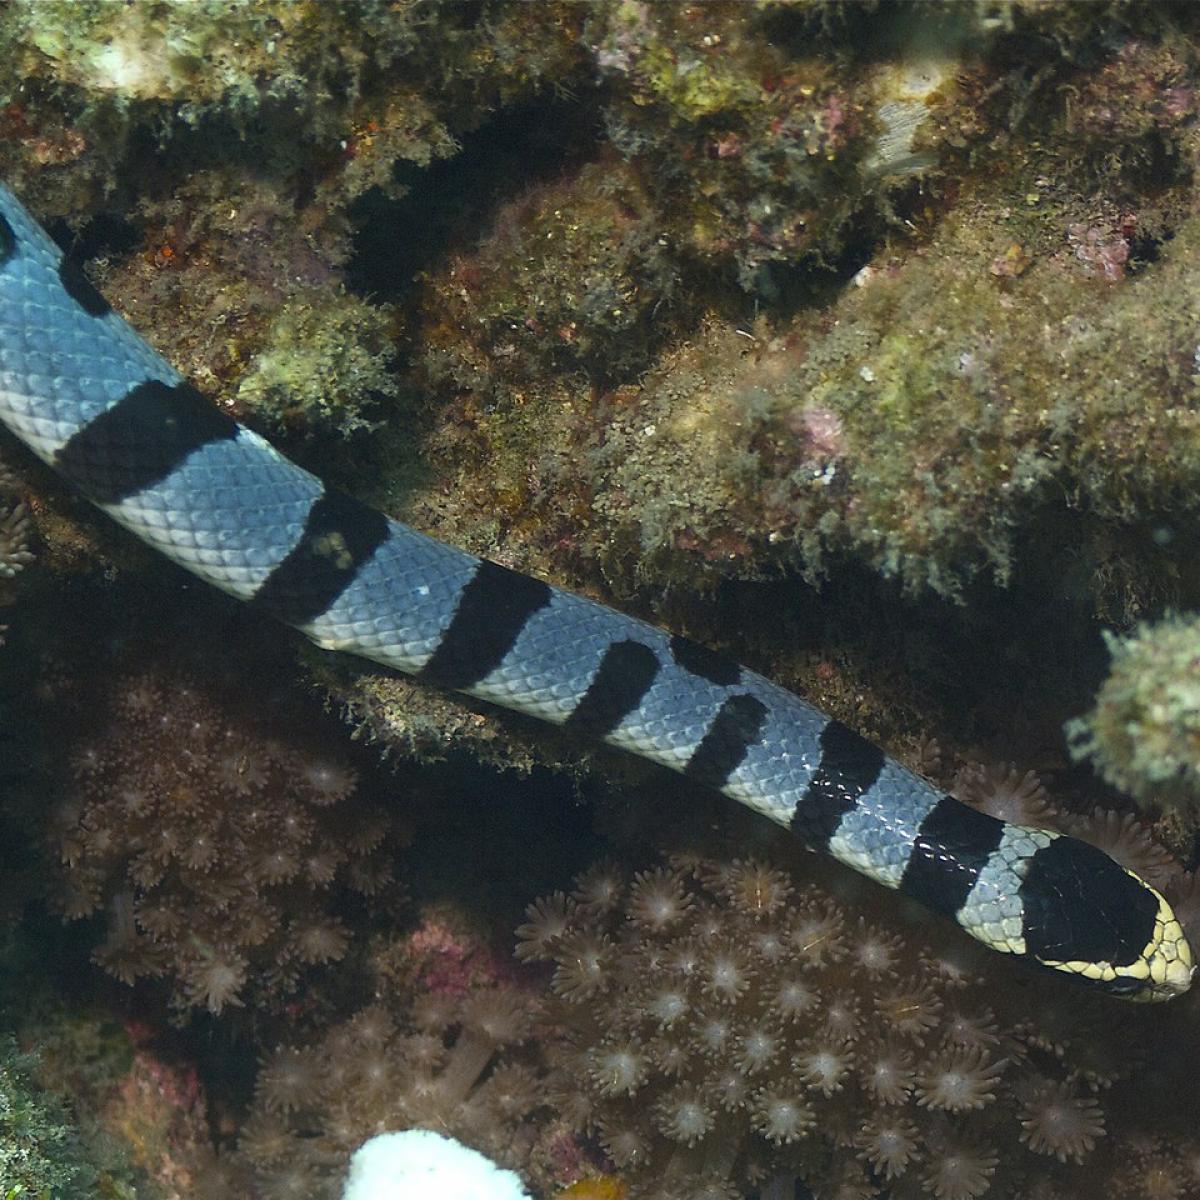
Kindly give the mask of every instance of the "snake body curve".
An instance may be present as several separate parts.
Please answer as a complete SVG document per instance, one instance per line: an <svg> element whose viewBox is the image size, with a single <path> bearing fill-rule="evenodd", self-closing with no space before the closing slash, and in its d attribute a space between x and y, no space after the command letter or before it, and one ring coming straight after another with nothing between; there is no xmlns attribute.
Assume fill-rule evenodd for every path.
<svg viewBox="0 0 1200 1200"><path fill-rule="evenodd" d="M1138 999L1161 999L1187 990L1193 971L1191 952L1169 905L1153 888L1098 850L1075 839L1000 821L952 800L841 723L733 661L617 611L440 543L333 490L210 404L117 315L8 190L0 186L0 422L116 521L198 577L298 629L322 647L350 652L429 682L517 710L651 759L747 805L794 832L808 845L956 920L970 934L990 947L1069 974L1101 991Z"/></svg>

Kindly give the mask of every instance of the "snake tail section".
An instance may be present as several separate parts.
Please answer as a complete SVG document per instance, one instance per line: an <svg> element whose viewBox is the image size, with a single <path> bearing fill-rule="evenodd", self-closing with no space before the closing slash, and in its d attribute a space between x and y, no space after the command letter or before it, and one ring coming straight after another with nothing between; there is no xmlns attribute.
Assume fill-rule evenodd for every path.
<svg viewBox="0 0 1200 1200"><path fill-rule="evenodd" d="M992 948L1069 974L1099 990L1140 999L1161 999L1187 990L1193 971L1190 949L1168 904L1150 886L1086 844L1048 832L1010 825L964 807L796 696L715 653L604 606L442 544L335 491L211 405L113 311L8 190L0 188L0 422L116 521L201 579L303 631L313 641L528 714L656 761L789 827L810 846L954 919L970 934Z"/></svg>

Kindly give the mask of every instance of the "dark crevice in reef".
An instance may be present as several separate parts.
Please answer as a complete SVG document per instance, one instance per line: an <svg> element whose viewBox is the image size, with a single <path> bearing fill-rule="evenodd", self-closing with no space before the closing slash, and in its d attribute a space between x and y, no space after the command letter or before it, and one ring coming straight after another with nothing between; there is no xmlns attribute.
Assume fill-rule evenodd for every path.
<svg viewBox="0 0 1200 1200"><path fill-rule="evenodd" d="M400 200L391 199L375 188L352 205L351 216L358 228L354 252L345 270L350 289L381 301L398 300L415 274L432 266L450 246L472 246L498 206L540 181L548 181L588 160L599 144L600 130L596 113L580 104L542 99L505 113L463 139L461 150L449 159L440 159L425 167L403 161L396 164L394 180L407 190Z"/></svg>
<svg viewBox="0 0 1200 1200"><path fill-rule="evenodd" d="M761 308L769 312L773 323L782 325L805 309L827 307L850 283L856 274L876 256L887 227L878 213L862 213L843 233L835 252L818 261L806 257L794 262L763 262L755 275L753 294L737 292L736 305L743 320L753 321ZM725 304L721 311L728 319L736 319L735 308Z"/></svg>
<svg viewBox="0 0 1200 1200"><path fill-rule="evenodd" d="M1128 239L1129 249L1129 269L1140 270L1160 260L1163 246L1174 237L1174 230L1169 230L1164 232L1135 234Z"/></svg>

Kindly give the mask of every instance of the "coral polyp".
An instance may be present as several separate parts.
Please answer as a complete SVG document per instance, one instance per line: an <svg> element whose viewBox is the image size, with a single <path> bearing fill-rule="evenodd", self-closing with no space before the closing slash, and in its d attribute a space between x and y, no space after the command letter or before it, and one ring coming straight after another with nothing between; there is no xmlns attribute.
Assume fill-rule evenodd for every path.
<svg viewBox="0 0 1200 1200"><path fill-rule="evenodd" d="M546 961L556 968L546 1018L567 1040L554 1059L580 1093L563 1114L581 1134L593 1133L638 1197L743 1194L753 1186L784 1196L801 1180L817 1195L959 1200L1009 1196L1031 1176L1057 1181L1075 1196L1113 1170L1104 1148L1118 1128L1126 1140L1143 1118L1132 1089L1124 1086L1145 1030L1124 1021L1107 1030L1084 1020L1071 1029L1072 1006L1050 989L1040 1010L1030 1011L1036 981L1011 986L992 976L943 974L937 935L902 925L875 904L869 922L852 922L822 889L767 861L712 859L689 853L620 881L607 869L605 906L568 910L552 896L530 911L555 911L555 938L542 940L536 921L524 927L519 953L526 962ZM639 916L648 885L672 898L673 921L661 926ZM562 986L562 972L578 975L581 947L602 945L604 958L592 958L587 990ZM765 890L790 896L786 906L760 903ZM856 1158L866 1173L846 1176Z"/></svg>
<svg viewBox="0 0 1200 1200"><path fill-rule="evenodd" d="M236 681L235 660L251 661L257 651L227 630L224 651L201 664L180 652L165 625L160 637L129 643L99 641L75 647L93 669L68 675L47 666L40 691L42 720L58 751L42 768L61 796L48 812L48 849L58 869L50 900L67 918L102 915L108 931L92 955L99 965L126 984L162 978L176 1008L217 1014L244 1005L277 1010L315 974L345 958L353 935L348 919L367 911L395 911L401 892L390 859L408 839L408 827L394 804L355 794L359 771L313 708L280 682L255 693ZM263 679L279 673L263 662Z"/></svg>
<svg viewBox="0 0 1200 1200"><path fill-rule="evenodd" d="M374 1005L331 1027L311 1045L279 1047L267 1057L259 1072L252 1110L244 1128L237 1157L264 1196L290 1193L298 1176L304 1180L306 1200L330 1200L340 1193L341 1174L352 1151L373 1133L427 1127L450 1132L503 1164L528 1169L530 1156L542 1132L534 1117L546 1099L545 1073L537 1049L523 1055L520 1047L529 1034L530 998L504 986L478 987L460 999L441 1004L439 1014L419 1013L400 1004Z"/></svg>

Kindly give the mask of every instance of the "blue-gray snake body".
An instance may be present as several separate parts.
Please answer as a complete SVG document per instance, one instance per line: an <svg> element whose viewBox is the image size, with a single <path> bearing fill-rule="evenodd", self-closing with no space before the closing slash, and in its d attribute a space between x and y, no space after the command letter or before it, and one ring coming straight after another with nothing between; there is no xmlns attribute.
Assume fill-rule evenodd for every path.
<svg viewBox="0 0 1200 1200"><path fill-rule="evenodd" d="M0 186L0 422L116 521L205 581L303 631L313 641L546 720L661 763L793 829L809 845L949 916L986 945L1068 973L1104 991L1141 999L1161 999L1188 989L1193 969L1190 951L1172 911L1158 892L1097 850L1071 838L997 821L946 796L846 727L771 682L703 648L619 612L447 546L332 490L206 401L110 309L13 196Z"/></svg>

